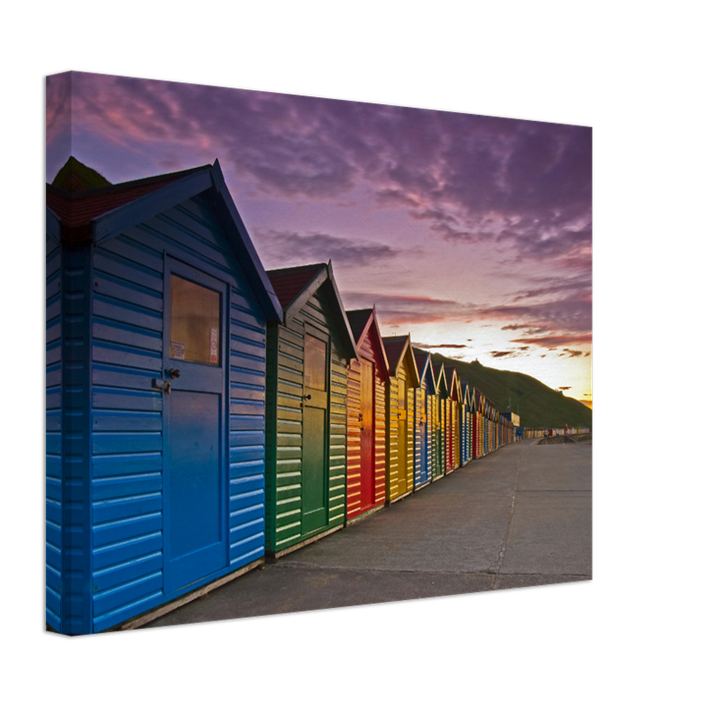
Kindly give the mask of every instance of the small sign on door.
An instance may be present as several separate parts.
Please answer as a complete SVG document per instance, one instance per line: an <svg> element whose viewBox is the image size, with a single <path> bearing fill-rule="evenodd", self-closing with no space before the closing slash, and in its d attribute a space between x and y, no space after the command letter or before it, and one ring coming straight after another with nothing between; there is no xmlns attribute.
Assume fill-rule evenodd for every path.
<svg viewBox="0 0 720 707"><path fill-rule="evenodd" d="M185 344L181 342L171 341L171 358L176 359L185 360Z"/></svg>
<svg viewBox="0 0 720 707"><path fill-rule="evenodd" d="M214 328L211 328L210 333L210 363L217 363L218 359L218 330Z"/></svg>

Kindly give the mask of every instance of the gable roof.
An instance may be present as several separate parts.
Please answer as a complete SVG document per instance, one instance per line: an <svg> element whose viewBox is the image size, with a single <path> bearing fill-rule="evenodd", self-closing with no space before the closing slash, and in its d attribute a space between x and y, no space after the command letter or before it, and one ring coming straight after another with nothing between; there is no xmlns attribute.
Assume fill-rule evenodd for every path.
<svg viewBox="0 0 720 707"><path fill-rule="evenodd" d="M350 310L345 312L356 342L359 346L360 341L369 329L370 321L374 311L374 309L366 308L367 309Z"/></svg>
<svg viewBox="0 0 720 707"><path fill-rule="evenodd" d="M472 402L472 391L473 389L471 385L465 381L461 381L462 399L464 404L469 406Z"/></svg>
<svg viewBox="0 0 720 707"><path fill-rule="evenodd" d="M60 219L66 230L63 236L72 241L83 240L86 235L92 238L92 222L100 216L191 175L210 170L210 164L191 169L102 187L70 191L48 184L46 188L46 204ZM85 225L85 229L80 230Z"/></svg>
<svg viewBox="0 0 720 707"><path fill-rule="evenodd" d="M278 297L283 313L280 321L287 324L312 296L322 288L328 296L328 303L337 322L341 349L346 359L357 358L357 350L353 334L344 309L338 288L333 274L331 261L327 262L295 267L276 269L267 272L268 278Z"/></svg>
<svg viewBox="0 0 720 707"><path fill-rule="evenodd" d="M268 276L284 312L287 312L289 306L307 290L307 295L304 299L303 303L311 296L326 278L326 263L320 263L303 266L269 270Z"/></svg>
<svg viewBox="0 0 720 707"><path fill-rule="evenodd" d="M472 392L473 400L473 404L472 406L473 412L481 413L481 399L482 395L477 388L473 388L473 394Z"/></svg>
<svg viewBox="0 0 720 707"><path fill-rule="evenodd" d="M481 414L485 417L487 416L488 406L488 401L486 397L483 393L480 393L480 408Z"/></svg>
<svg viewBox="0 0 720 707"><path fill-rule="evenodd" d="M384 345L375 308L370 309L365 309L345 311L355 340L358 353L364 341L368 336L372 336L376 342L381 359L381 379L387 380L389 373L389 366L387 356Z"/></svg>
<svg viewBox="0 0 720 707"><path fill-rule="evenodd" d="M399 336L383 337L383 342L387 356L391 376L397 376L401 364L403 360L407 360L410 373L413 380L409 383L411 387L418 387L420 382L417 367L414 356L412 354L412 347L409 334Z"/></svg>
<svg viewBox="0 0 720 707"><path fill-rule="evenodd" d="M460 401L460 396L459 381L456 368L453 366L445 366L445 374L449 397L457 401Z"/></svg>
<svg viewBox="0 0 720 707"><path fill-rule="evenodd" d="M477 390L473 387L471 387L469 393L469 404L470 412L474 414L478 409L478 401Z"/></svg>
<svg viewBox="0 0 720 707"><path fill-rule="evenodd" d="M431 356L429 352L422 351L418 349L413 349L413 353L418 371L420 383L425 379L426 387L429 391L434 385L433 368L431 364Z"/></svg>
<svg viewBox="0 0 720 707"><path fill-rule="evenodd" d="M97 244L114 237L131 226L136 225L190 198L201 195L208 200L216 215L244 273L248 279L268 320L277 321L282 320L282 309L244 224L228 190L217 159L213 165L206 165L182 171L84 191L70 192L46 184L46 199L48 230L59 235L62 242L71 246L92 243Z"/></svg>
<svg viewBox="0 0 720 707"><path fill-rule="evenodd" d="M448 393L447 386L447 382L445 372L444 363L440 363L439 365L432 365L434 384L433 394L441 395L447 397Z"/></svg>

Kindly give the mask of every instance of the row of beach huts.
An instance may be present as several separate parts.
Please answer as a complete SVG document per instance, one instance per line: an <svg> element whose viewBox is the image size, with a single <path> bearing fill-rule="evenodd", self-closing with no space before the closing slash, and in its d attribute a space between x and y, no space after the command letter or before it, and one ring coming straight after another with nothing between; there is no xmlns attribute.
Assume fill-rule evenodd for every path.
<svg viewBox="0 0 720 707"><path fill-rule="evenodd" d="M89 634L121 626L212 583L228 580L341 528L432 483L467 463L515 440L515 427L482 393L459 379L455 368L433 364L430 355L413 349L409 336L382 337L375 308L345 311L329 262L265 271L217 164L91 190L47 187L46 406L46 618L49 628L64 634ZM541 430L524 430L525 437L546 434Z"/></svg>

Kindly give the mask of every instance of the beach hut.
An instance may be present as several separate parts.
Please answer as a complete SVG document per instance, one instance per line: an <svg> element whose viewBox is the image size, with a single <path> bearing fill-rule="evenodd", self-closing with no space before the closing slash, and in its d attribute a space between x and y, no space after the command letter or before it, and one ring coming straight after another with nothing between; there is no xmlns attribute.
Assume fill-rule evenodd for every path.
<svg viewBox="0 0 720 707"><path fill-rule="evenodd" d="M435 416L436 397L430 393L433 388L431 356L428 352L415 350L414 353L420 384L415 390L415 460L414 489L418 490L432 481L432 475L434 431L433 420Z"/></svg>
<svg viewBox="0 0 720 707"><path fill-rule="evenodd" d="M344 526L346 509L347 369L351 359L358 357L354 339L333 274L331 262L268 271L268 276L282 307L282 322L271 324L268 329L266 550L271 556L278 557Z"/></svg>
<svg viewBox="0 0 720 707"><path fill-rule="evenodd" d="M419 387L419 377L409 335L401 336L384 337L383 342L388 360L390 375L386 390L386 492L387 503L393 503L413 492L414 474L415 399L413 389Z"/></svg>
<svg viewBox="0 0 720 707"><path fill-rule="evenodd" d="M432 472L432 480L435 481L445 475L447 451L447 445L446 424L449 394L446 382L444 364L442 364L432 366L434 389L433 396L437 402L437 411L433 421L435 425L435 442L436 452Z"/></svg>
<svg viewBox="0 0 720 707"><path fill-rule="evenodd" d="M442 431L440 413L440 396L438 393L438 383L435 377L435 368L430 360L429 366L425 376L427 388L428 434L428 443L430 446L430 468L429 470L430 480L433 481L442 474Z"/></svg>
<svg viewBox="0 0 720 707"><path fill-rule="evenodd" d="M478 406L479 402L479 392L473 387L471 390L471 402L470 406L471 424L471 453L470 455L472 459L478 458L480 455L478 450L478 446L480 438L478 421L479 422Z"/></svg>
<svg viewBox="0 0 720 707"><path fill-rule="evenodd" d="M461 386L460 421L461 437L460 464L463 465L467 464L471 458L471 440L472 436L471 423L471 404L472 402L469 383L462 381Z"/></svg>
<svg viewBox="0 0 720 707"><path fill-rule="evenodd" d="M467 428L465 422L466 398L465 392L467 387L464 381L458 380L460 391L458 403L458 421L459 441L458 464L459 467L463 466L466 462L465 446L467 434Z"/></svg>
<svg viewBox="0 0 720 707"><path fill-rule="evenodd" d="M47 429L47 529L46 536L47 624L63 634L88 634L112 628L216 580L237 575L261 563L264 556L264 428L267 322L281 317L279 304L226 186L218 162L189 170L113 185L72 158L46 190L47 262L46 339Z"/></svg>
<svg viewBox="0 0 720 707"><path fill-rule="evenodd" d="M485 396L482 397L482 413L483 435L483 456L487 455L491 451L490 446L490 434L489 411L490 405Z"/></svg>
<svg viewBox="0 0 720 707"><path fill-rule="evenodd" d="M498 448L498 437L497 412L495 408L491 407L490 415L489 417L490 421L491 437L491 451L496 451Z"/></svg>
<svg viewBox="0 0 720 707"><path fill-rule="evenodd" d="M350 522L384 506L386 498L385 457L386 450L385 389L389 375L387 358L383 344L375 309L350 310L346 314L354 336L358 357L352 361L348 370L347 395L347 461L346 520Z"/></svg>
<svg viewBox="0 0 720 707"><path fill-rule="evenodd" d="M450 473L460 467L460 413L461 395L460 384L455 367L445 367L445 376L448 389L448 395L446 411L446 421L445 433L447 442L445 474Z"/></svg>
<svg viewBox="0 0 720 707"><path fill-rule="evenodd" d="M490 454L495 450L495 438L494 431L495 433L494 416L494 408L489 403L487 408L488 428L488 450Z"/></svg>

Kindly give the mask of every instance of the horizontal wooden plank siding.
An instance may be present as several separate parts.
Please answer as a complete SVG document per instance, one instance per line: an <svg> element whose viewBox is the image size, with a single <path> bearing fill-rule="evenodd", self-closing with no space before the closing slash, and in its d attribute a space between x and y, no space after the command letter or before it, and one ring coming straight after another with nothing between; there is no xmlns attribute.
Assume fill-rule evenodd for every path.
<svg viewBox="0 0 720 707"><path fill-rule="evenodd" d="M163 527L162 506L162 392L152 389L152 377L162 377L163 288L164 266L162 246L135 228L97 247L94 256L95 269L92 332L93 433L91 478L94 630L99 631L157 604L162 599L162 531ZM106 428L112 414L119 427L94 431L98 425ZM148 430L148 421L154 417L158 429Z"/></svg>
<svg viewBox="0 0 720 707"><path fill-rule="evenodd" d="M203 198L194 198L102 242L94 252L92 339L92 464L91 469L93 614L95 632L106 629L170 599L163 574L163 393L152 388L152 378L163 378L163 320L166 253L228 284L228 305L222 321L228 328L226 359L227 382L225 390L227 429L223 482L226 486L227 506L223 509L228 537L226 572L232 571L264 555L265 364L266 327L257 300L211 207Z"/></svg>
<svg viewBox="0 0 720 707"><path fill-rule="evenodd" d="M229 546L229 568L233 571L265 555L264 525L265 497L265 445L266 359L267 327L256 298L245 278L237 277L230 289L229 366L229 434L228 449L229 469L228 518Z"/></svg>
<svg viewBox="0 0 720 707"><path fill-rule="evenodd" d="M376 505L384 505L387 499L386 478L387 450L386 390L386 386L380 377L376 376L375 389L375 501Z"/></svg>
<svg viewBox="0 0 720 707"><path fill-rule="evenodd" d="M431 465L430 471L433 481L441 475L441 466L440 462L441 446L441 435L439 405L439 397L434 394L428 396L429 404L429 425L428 423L430 437L431 453L430 459Z"/></svg>
<svg viewBox="0 0 720 707"><path fill-rule="evenodd" d="M409 375L408 378L408 389L407 414L408 418L407 427L407 459L406 482L408 491L414 490L414 478L415 468L414 464L415 448L415 401L414 390L410 386Z"/></svg>
<svg viewBox="0 0 720 707"><path fill-rule="evenodd" d="M424 377L421 384L414 392L415 435L414 440L415 449L414 454L414 489L420 488L430 482L431 476L432 441L430 436L431 422L428 412L429 398ZM420 420L425 421L421 426Z"/></svg>
<svg viewBox="0 0 720 707"><path fill-rule="evenodd" d="M62 250L62 375L62 441L61 445L62 467L62 531L63 579L62 583L63 609L61 624L63 633L72 634L91 632L90 574L89 531L91 513L87 480L90 461L90 404L91 388L89 372L90 352L90 299L92 267L89 246L72 250Z"/></svg>
<svg viewBox="0 0 720 707"><path fill-rule="evenodd" d="M347 368L338 351L336 328L322 290L318 290L286 325L270 326L268 338L268 385L267 460L266 551L273 553L290 548L312 536L344 524L345 515L347 453ZM304 339L306 325L311 326L330 339L327 457L327 522L320 529L304 534L302 529L303 459L303 431Z"/></svg>
<svg viewBox="0 0 720 707"><path fill-rule="evenodd" d="M63 534L62 416L62 273L61 250L57 241L49 237L46 240L46 486L45 506L46 510L46 576L46 621L57 631L62 631Z"/></svg>
<svg viewBox="0 0 720 707"><path fill-rule="evenodd" d="M270 328L268 361L272 366L268 373L268 456L267 483L269 487L266 511L268 533L266 543L272 551L300 541L302 534L301 528L302 450L302 367L304 362L303 335L294 329L302 329L298 322L293 328L281 326Z"/></svg>
<svg viewBox="0 0 720 707"><path fill-rule="evenodd" d="M363 505L361 496L361 428L366 423L360 420L361 404L361 362L356 359L352 361L347 371L347 502L346 515L348 520L385 503L385 386L379 372L378 359L370 336L366 336L359 347L358 353L361 358L373 364L374 378L372 382L373 394L373 445L371 470L372 476L373 498Z"/></svg>
<svg viewBox="0 0 720 707"><path fill-rule="evenodd" d="M359 360L353 360L348 368L347 379L347 498L347 518L351 519L362 512L361 493L361 429L362 424L360 420L361 406L361 364ZM359 354L363 356L362 349Z"/></svg>
<svg viewBox="0 0 720 707"><path fill-rule="evenodd" d="M328 528L344 525L345 519L346 493L347 423L347 366L340 358L336 347L333 345L331 363L331 387L329 423L330 427L329 444L329 485L328 508Z"/></svg>
<svg viewBox="0 0 720 707"><path fill-rule="evenodd" d="M398 367L397 376L391 376L386 388L388 397L386 404L386 412L388 419L386 426L387 436L386 444L387 466L386 477L387 481L386 500L391 501L400 496L412 491L414 487L415 421L415 401L414 390L410 385L407 367L403 364ZM398 421L399 406L398 401L399 389L398 380L404 381L407 394L406 407L407 421L406 425L405 464L401 464L399 457L401 447L398 443L399 428ZM404 485L400 480L404 473Z"/></svg>
<svg viewBox="0 0 720 707"><path fill-rule="evenodd" d="M265 553L265 425L267 317L279 317L278 304L225 186L218 162L210 166L73 193L48 185L46 192L46 584L48 624L63 634L86 634L107 630L201 586L256 566ZM207 299L221 303L206 331L208 347L199 360L193 351L186 361L170 362L170 273L216 292ZM173 290L173 303L183 308L198 290L188 283ZM186 306L182 317L199 333L191 308ZM75 175L72 159L66 166Z"/></svg>
<svg viewBox="0 0 720 707"><path fill-rule="evenodd" d="M386 385L386 502L390 501L399 495L398 473L398 385L396 376L391 376Z"/></svg>

